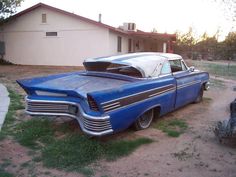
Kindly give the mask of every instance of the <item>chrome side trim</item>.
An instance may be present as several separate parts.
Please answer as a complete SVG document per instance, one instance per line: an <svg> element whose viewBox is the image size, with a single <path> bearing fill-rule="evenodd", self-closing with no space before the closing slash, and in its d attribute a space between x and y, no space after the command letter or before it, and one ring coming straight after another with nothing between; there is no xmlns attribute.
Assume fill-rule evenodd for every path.
<svg viewBox="0 0 236 177"><path fill-rule="evenodd" d="M163 94L163 93L171 91L175 91L177 89L173 88L169 88L171 89L168 89L164 91L155 93L148 96L148 97L152 97Z"/></svg>
<svg viewBox="0 0 236 177"><path fill-rule="evenodd" d="M200 81L192 81L192 82L184 84L177 86L177 89L181 89L186 87L200 83L202 82Z"/></svg>
<svg viewBox="0 0 236 177"><path fill-rule="evenodd" d="M184 70L182 71L172 72L173 76L174 76L181 73L184 73L188 70Z"/></svg>
<svg viewBox="0 0 236 177"><path fill-rule="evenodd" d="M104 111L109 111L109 110L122 106L119 104L115 105L110 107L104 108Z"/></svg>
<svg viewBox="0 0 236 177"><path fill-rule="evenodd" d="M156 78L160 78L170 76L172 76L172 73L167 73L169 74L162 74L157 77L153 77Z"/></svg>
<svg viewBox="0 0 236 177"><path fill-rule="evenodd" d="M48 116L63 116L67 117L76 118L76 116L70 114L62 113L50 113L36 112L32 112L25 110L26 113L30 115L40 115L45 116L43 115Z"/></svg>
<svg viewBox="0 0 236 177"><path fill-rule="evenodd" d="M61 97L65 97L68 95L63 93L58 93L50 92L46 91L36 90L35 93L40 96L54 96Z"/></svg>
<svg viewBox="0 0 236 177"><path fill-rule="evenodd" d="M103 106L103 108L111 107L112 106L120 104L120 102L115 102L113 103L112 103L108 105Z"/></svg>
<svg viewBox="0 0 236 177"><path fill-rule="evenodd" d="M142 100L136 102L130 103L132 104L126 105L128 106L138 103L148 100L152 99L154 96L150 96L150 94L148 97ZM166 93L171 91L175 91L176 90L174 87L173 89L169 89L162 92L163 93L158 94L158 96ZM124 107L126 106L121 106L119 107L118 107L115 109L105 111L108 112L113 111ZM156 94L155 96L157 96Z"/></svg>
<svg viewBox="0 0 236 177"><path fill-rule="evenodd" d="M129 95L125 96L115 99L111 100L101 103L101 105L103 105L114 101L126 98L130 97L144 93L146 93L153 90L156 90L157 88L153 88L153 89L146 90L144 91ZM170 86L175 86L173 84L169 84L161 87L158 87L158 90L159 89Z"/></svg>
<svg viewBox="0 0 236 177"><path fill-rule="evenodd" d="M25 101L35 102L39 102L52 103L62 103L63 104L64 103L65 104L78 105L77 103L68 101L64 101L50 100L33 100L28 98L28 96L26 96L25 99Z"/></svg>

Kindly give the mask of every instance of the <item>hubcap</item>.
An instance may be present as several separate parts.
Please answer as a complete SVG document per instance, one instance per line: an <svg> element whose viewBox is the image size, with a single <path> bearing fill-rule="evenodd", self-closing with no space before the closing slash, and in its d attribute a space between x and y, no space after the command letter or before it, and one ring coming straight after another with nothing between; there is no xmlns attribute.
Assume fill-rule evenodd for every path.
<svg viewBox="0 0 236 177"><path fill-rule="evenodd" d="M148 111L141 116L140 115L139 122L140 126L144 129L149 127L150 123L151 124L153 117L153 110L149 110L151 111Z"/></svg>

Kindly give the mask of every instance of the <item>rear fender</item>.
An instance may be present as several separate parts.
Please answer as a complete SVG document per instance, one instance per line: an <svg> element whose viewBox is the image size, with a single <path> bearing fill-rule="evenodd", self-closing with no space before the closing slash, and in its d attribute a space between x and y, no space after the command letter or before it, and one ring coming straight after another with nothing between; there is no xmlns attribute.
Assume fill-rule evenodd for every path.
<svg viewBox="0 0 236 177"><path fill-rule="evenodd" d="M134 82L118 88L114 89L100 91L89 93L87 94L90 95L95 100L101 110L103 110L102 105L106 105L110 104L111 105L115 105L112 103L119 102L120 102L121 106L119 107L125 107L130 105L136 102L140 102L144 100L151 99L150 95L151 96L154 93L163 91L167 90L171 88L175 88L176 87L175 83L175 79L172 77L168 77L170 78L151 80L146 80L138 82ZM147 111L147 110L158 106L159 103L155 104L153 104L152 107L148 107L143 111Z"/></svg>
<svg viewBox="0 0 236 177"><path fill-rule="evenodd" d="M155 118L158 118L157 114L160 114L161 109L161 105L159 104L155 104L157 105L154 105L150 107L145 109L137 116L136 120L142 115L147 112L153 109L154 109L154 114Z"/></svg>

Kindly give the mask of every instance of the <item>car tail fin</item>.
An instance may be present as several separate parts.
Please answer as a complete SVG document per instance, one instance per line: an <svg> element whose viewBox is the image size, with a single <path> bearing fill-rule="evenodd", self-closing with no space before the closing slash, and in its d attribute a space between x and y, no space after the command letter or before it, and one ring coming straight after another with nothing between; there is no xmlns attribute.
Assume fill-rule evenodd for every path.
<svg viewBox="0 0 236 177"><path fill-rule="evenodd" d="M28 88L26 84L25 85L25 80L16 80L16 81L20 86L21 87L22 87L27 94L30 94L31 90L30 92L29 86Z"/></svg>

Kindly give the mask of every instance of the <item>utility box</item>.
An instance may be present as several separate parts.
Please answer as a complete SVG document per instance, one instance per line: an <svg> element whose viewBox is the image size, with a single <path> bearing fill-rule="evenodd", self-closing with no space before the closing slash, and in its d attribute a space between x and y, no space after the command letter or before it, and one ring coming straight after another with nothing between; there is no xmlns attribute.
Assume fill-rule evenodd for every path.
<svg viewBox="0 0 236 177"><path fill-rule="evenodd" d="M2 41L0 41L0 54L1 56L5 55L5 43Z"/></svg>

